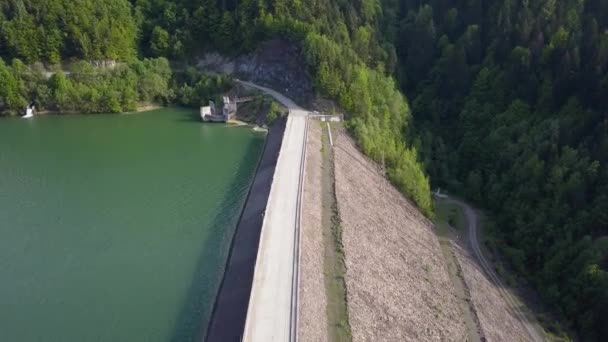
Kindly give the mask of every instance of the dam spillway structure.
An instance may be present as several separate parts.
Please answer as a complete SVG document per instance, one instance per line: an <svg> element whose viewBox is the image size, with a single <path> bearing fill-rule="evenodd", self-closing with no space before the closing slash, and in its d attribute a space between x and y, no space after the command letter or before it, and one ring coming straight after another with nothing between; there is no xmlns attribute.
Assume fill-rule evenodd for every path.
<svg viewBox="0 0 608 342"><path fill-rule="evenodd" d="M205 106L200 108L200 112L201 118L204 122L223 122L225 123L231 120L236 116L238 108L238 103L246 102L253 100L253 97L249 97L237 98L231 100L229 96L223 96L223 105L221 113L216 108L214 101L209 101L209 106Z"/></svg>

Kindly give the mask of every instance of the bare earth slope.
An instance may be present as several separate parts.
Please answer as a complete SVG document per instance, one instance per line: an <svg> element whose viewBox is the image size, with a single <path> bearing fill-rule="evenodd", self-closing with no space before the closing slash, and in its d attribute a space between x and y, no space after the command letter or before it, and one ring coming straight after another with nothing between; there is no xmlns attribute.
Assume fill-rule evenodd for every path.
<svg viewBox="0 0 608 342"><path fill-rule="evenodd" d="M510 307L506 304L495 284L490 281L475 259L471 255L468 250L464 249L459 246L455 245L454 248L456 256L462 268L465 280L469 287L471 295L471 299L477 311L481 326L485 336L488 341L529 341L530 339L521 324L513 314Z"/></svg>
<svg viewBox="0 0 608 342"><path fill-rule="evenodd" d="M504 284L484 255L479 239L478 228L479 219L476 211L464 202L450 197L445 200L461 207L466 217L468 229L466 248L455 248L456 255L462 267L464 278L470 289L473 304L476 308L481 325L486 337L490 341L545 341L544 332L534 317L520 301Z"/></svg>
<svg viewBox="0 0 608 342"><path fill-rule="evenodd" d="M343 131L335 136L336 195L343 227L343 241L345 250L347 271L346 281L350 324L354 341L465 341L467 333L437 238L429 221L395 189L387 183L374 164L361 154L347 135Z"/></svg>
<svg viewBox="0 0 608 342"><path fill-rule="evenodd" d="M324 283L324 253L322 216L321 169L322 165L321 152L321 128L318 124L314 123L309 126L306 159L306 175L304 186L301 234L301 242L299 297L299 307L298 332L300 341L328 341L328 337L326 313L327 301Z"/></svg>

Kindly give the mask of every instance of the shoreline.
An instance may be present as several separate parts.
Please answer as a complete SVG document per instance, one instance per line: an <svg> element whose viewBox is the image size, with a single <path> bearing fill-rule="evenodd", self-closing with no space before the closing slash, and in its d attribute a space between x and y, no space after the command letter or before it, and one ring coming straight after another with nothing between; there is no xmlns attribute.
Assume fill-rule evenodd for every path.
<svg viewBox="0 0 608 342"><path fill-rule="evenodd" d="M159 109L173 107L171 106L165 106L160 104L142 103L136 107L135 111L126 111L115 113L97 112L93 112L85 113L85 112L69 110L65 111L52 110L48 110L35 111L34 116L61 115L106 115L110 114L121 115L130 115L148 112ZM16 115L5 113L0 113L0 118L7 117L21 117L24 115ZM186 107L174 106L180 108L190 108Z"/></svg>
<svg viewBox="0 0 608 342"><path fill-rule="evenodd" d="M130 115L134 114L143 113L167 107L159 104L141 104L143 105L138 105L135 111L123 112L118 114L126 115Z"/></svg>
<svg viewBox="0 0 608 342"><path fill-rule="evenodd" d="M228 126L229 127L247 127L251 128L256 132L261 132L268 133L271 129L265 125L260 125L256 123L252 122L245 121L240 119L231 119L224 124Z"/></svg>

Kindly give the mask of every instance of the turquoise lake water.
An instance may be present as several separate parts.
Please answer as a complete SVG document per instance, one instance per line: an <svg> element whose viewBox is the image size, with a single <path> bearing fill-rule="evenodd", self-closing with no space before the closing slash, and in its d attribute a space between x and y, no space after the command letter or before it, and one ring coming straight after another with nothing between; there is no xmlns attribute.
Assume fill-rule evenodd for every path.
<svg viewBox="0 0 608 342"><path fill-rule="evenodd" d="M194 112L174 109L163 109L152 112L130 115L85 115L41 116L30 119L0 118L0 341L190 341L203 333L212 308L215 293L221 279L230 241L264 144L264 136L245 127L239 128L199 123Z"/></svg>

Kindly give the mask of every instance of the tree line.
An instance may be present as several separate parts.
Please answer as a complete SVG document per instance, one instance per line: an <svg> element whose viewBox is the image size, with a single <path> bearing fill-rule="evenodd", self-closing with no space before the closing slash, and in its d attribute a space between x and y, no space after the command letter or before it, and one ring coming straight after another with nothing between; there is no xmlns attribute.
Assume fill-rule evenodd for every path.
<svg viewBox="0 0 608 342"><path fill-rule="evenodd" d="M20 59L15 59L8 65L0 58L0 111L16 114L22 113L27 105L34 101L38 111L74 112L85 113L115 113L136 110L139 103L144 102L153 102L160 103L167 102L171 93L169 83L172 73L167 59L163 58L156 59L145 59L118 66L111 70L101 70L92 66L89 62L83 61L77 62L72 65L68 75L60 70L55 73L50 73L39 63L32 66L26 66Z"/></svg>

